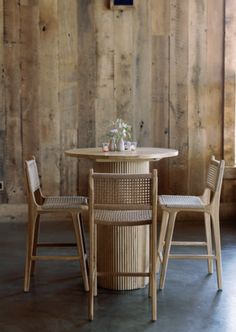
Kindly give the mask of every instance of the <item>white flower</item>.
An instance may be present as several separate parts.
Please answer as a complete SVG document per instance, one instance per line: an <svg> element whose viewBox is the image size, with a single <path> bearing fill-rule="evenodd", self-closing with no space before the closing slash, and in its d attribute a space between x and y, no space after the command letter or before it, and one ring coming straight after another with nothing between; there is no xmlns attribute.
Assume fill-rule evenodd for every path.
<svg viewBox="0 0 236 332"><path fill-rule="evenodd" d="M131 126L126 123L121 119L118 118L116 121L112 121L112 126L114 127L110 130L110 134L117 140L120 140L121 138L125 139L126 138L130 138L131 136Z"/></svg>

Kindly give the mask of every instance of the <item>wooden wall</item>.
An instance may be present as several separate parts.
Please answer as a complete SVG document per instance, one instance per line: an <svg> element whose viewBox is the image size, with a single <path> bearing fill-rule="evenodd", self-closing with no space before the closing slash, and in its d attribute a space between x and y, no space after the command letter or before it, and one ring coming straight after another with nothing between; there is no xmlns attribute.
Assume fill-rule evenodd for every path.
<svg viewBox="0 0 236 332"><path fill-rule="evenodd" d="M37 156L44 190L49 193L75 193L79 184L81 193L87 191L86 175L90 166L87 162L74 160L63 155L68 148L100 145L111 120L122 117L134 127L134 135L140 146L154 146L175 148L179 150L179 157L159 162L160 192L187 193L201 193L203 186L206 166L212 153L220 159L223 155L224 61L225 6L231 2L222 0L136 0L136 8L123 10L109 10L109 0L0 0L0 61L2 72L0 79L0 180L4 181L5 189L0 195L0 203L24 203L23 172L23 160L33 154Z"/></svg>

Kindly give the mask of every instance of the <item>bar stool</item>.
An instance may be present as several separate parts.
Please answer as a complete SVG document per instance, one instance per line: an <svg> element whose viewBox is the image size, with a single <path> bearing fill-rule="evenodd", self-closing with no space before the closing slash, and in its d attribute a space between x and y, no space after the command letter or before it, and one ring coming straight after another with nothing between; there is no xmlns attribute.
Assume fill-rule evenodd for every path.
<svg viewBox="0 0 236 332"><path fill-rule="evenodd" d="M82 222L81 216L81 212L88 210L87 199L86 197L78 196L44 196L41 189L37 165L34 157L31 159L25 161L25 178L28 206L28 223L27 246L24 285L24 291L28 293L30 286L30 278L34 271L36 261L41 260L63 260L67 261L74 260L79 260L80 262L82 276L85 290L89 290L87 269L86 266L86 260L85 245ZM74 227L76 243L38 243L39 233L40 215L45 213L54 214L54 213L69 214L72 218ZM37 247L68 247L71 246L77 246L78 255L62 255L58 256L52 255L37 255Z"/></svg>
<svg viewBox="0 0 236 332"><path fill-rule="evenodd" d="M218 161L212 156L209 166L206 181L205 189L202 196L189 196L167 195L160 195L158 200L163 211L162 216L162 221L158 246L158 257L157 270L159 267L160 262L162 262L160 278L160 289L164 288L167 269L169 259L204 259L208 260L208 272L213 274L213 258L216 262L217 278L218 288L222 290L222 273L221 250L219 215L220 198L221 192L224 169L225 164L224 160ZM193 212L200 212L204 213L205 228L206 234L206 242L198 242L194 241L190 242L180 241L177 242L172 240L176 217L177 213L182 211ZM207 246L207 254L204 255L200 254L189 255L185 254L171 254L170 251L172 245L203 246ZM215 247L215 255L212 252L211 225L213 230Z"/></svg>
<svg viewBox="0 0 236 332"><path fill-rule="evenodd" d="M94 296L97 295L97 276L126 276L149 277L150 283L150 287L149 291L152 298L152 321L156 320L156 269L157 241L156 237L157 217L157 172L155 169L153 173L145 174L124 174L102 173L95 173L90 169L89 186L90 191L89 198L90 224L90 242L89 295L89 320L93 320L94 314ZM97 249L97 225L109 227L131 227L145 225L149 225L150 229L150 245L149 250L150 258L149 271L126 272L120 271L109 272L107 271L97 271L97 259L96 255Z"/></svg>

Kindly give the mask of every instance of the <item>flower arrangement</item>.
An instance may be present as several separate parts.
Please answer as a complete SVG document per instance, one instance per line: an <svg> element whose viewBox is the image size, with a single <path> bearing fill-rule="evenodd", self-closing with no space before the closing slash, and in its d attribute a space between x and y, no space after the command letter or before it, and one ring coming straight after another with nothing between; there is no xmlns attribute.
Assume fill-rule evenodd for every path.
<svg viewBox="0 0 236 332"><path fill-rule="evenodd" d="M137 143L135 142L130 142L132 131L132 127L126 123L123 119L119 118L114 121L112 121L111 126L111 128L109 132L110 142L108 148L109 151L122 151L126 150L131 151L135 151Z"/></svg>
<svg viewBox="0 0 236 332"><path fill-rule="evenodd" d="M131 137L131 129L132 129L130 125L129 125L121 119L119 118L114 121L112 121L112 128L110 131L110 136L115 139L116 143L117 142L122 139L130 139Z"/></svg>

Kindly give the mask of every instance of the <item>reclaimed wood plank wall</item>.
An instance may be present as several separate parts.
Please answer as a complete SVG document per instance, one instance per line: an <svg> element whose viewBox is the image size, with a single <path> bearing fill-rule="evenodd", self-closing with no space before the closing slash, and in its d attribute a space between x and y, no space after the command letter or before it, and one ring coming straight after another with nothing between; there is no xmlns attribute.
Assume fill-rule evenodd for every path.
<svg viewBox="0 0 236 332"><path fill-rule="evenodd" d="M223 139L224 143L224 157L226 164L230 165L235 164L236 152L236 116L235 118L236 110L236 44L235 40L236 32L236 2L233 0L226 0L225 15L225 26L224 49L225 53L224 64L224 135ZM230 208L233 200L235 205L236 195L236 180L235 167L227 169L224 183L223 200Z"/></svg>
<svg viewBox="0 0 236 332"><path fill-rule="evenodd" d="M134 136L142 146L155 146L175 148L179 150L179 157L158 163L160 182L159 190L163 192L200 194L202 189L208 160L213 153L220 159L223 155L224 50L225 8L231 1L217 0L136 0L134 9L110 10L108 0L0 0L0 61L2 73L0 80L0 181L4 181L5 189L0 194L0 203L24 203L23 160L33 154L37 157L44 191L56 194L75 193L79 185L79 193L87 191L86 173L91 165L85 161L79 161L64 157L64 150L75 147L87 147L101 144L106 139L105 134L111 120L121 117L133 125Z"/></svg>

